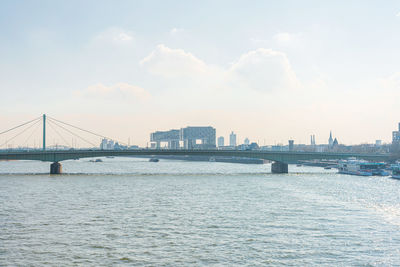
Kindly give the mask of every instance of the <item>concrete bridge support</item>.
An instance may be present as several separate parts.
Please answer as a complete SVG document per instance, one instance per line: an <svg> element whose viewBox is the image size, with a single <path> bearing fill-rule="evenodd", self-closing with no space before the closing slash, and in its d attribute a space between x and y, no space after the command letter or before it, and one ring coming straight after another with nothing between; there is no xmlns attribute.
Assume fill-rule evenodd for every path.
<svg viewBox="0 0 400 267"><path fill-rule="evenodd" d="M271 166L271 172L274 173L288 173L288 164L286 163L275 161L277 162L273 162Z"/></svg>
<svg viewBox="0 0 400 267"><path fill-rule="evenodd" d="M51 164L50 167L50 174L61 174L62 172L62 166L59 162L55 162Z"/></svg>

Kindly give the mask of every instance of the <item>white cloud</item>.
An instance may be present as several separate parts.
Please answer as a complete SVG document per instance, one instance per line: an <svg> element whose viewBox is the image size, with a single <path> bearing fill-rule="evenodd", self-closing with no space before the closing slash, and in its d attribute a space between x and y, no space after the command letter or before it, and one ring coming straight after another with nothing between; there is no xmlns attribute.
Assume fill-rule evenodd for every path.
<svg viewBox="0 0 400 267"><path fill-rule="evenodd" d="M162 76L166 78L188 77L202 75L206 75L210 71L209 67L201 60L196 57L190 53L188 53L181 49L173 49L169 48L162 44L157 46L157 48L146 57L140 61L140 65L146 69L153 74Z"/></svg>
<svg viewBox="0 0 400 267"><path fill-rule="evenodd" d="M108 100L117 100L115 99L124 100L139 100L141 101L149 99L152 95L144 89L140 87L131 85L127 83L117 83L111 86L107 86L101 83L93 85L81 91L77 91L76 94L77 96L81 96L89 98L100 98Z"/></svg>
<svg viewBox="0 0 400 267"><path fill-rule="evenodd" d="M396 16L399 17L400 17L400 11L399 14L398 12Z"/></svg>
<svg viewBox="0 0 400 267"><path fill-rule="evenodd" d="M102 32L95 36L95 40L98 41L111 43L116 44L127 44L132 42L134 38L132 33L128 31L119 28L111 27L112 28L108 28Z"/></svg>
<svg viewBox="0 0 400 267"><path fill-rule="evenodd" d="M180 82L182 78L189 78L189 86L198 88L199 85L204 90L214 90L243 89L247 91L251 89L264 92L268 91L292 89L299 86L299 82L285 54L274 50L261 48L247 53L243 55L229 68L217 67L206 63L193 55L181 49L173 49L169 48L164 45L158 45L156 49L141 61L140 65L154 75L158 75L170 79L175 86L181 86ZM188 87L188 82L182 86ZM180 81L175 79L180 77Z"/></svg>
<svg viewBox="0 0 400 267"><path fill-rule="evenodd" d="M286 55L287 54L269 49L260 48L249 52L241 56L238 61L233 64L229 71L234 83L239 83L242 87L265 91L293 89L299 86L299 83Z"/></svg>
<svg viewBox="0 0 400 267"><path fill-rule="evenodd" d="M176 35L184 31L184 29L182 28L173 28L170 30L170 34L172 35Z"/></svg>

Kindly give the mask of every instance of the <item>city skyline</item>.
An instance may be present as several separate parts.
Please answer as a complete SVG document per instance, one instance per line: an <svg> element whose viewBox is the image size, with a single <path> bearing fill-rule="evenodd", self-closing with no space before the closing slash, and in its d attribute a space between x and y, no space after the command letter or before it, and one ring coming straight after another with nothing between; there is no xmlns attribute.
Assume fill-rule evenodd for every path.
<svg viewBox="0 0 400 267"><path fill-rule="evenodd" d="M245 2L229 1L198 3L167 2L159 1L102 3L72 1L64 2L38 1L40 3L4 1L0 13L0 69L2 73L0 81L3 102L0 110L3 130L44 113L118 139L145 146L150 132L160 129L172 129L186 126L211 125L217 129L217 136L224 136L226 141L232 129L239 134L238 141L245 137L263 144L286 143L290 139L307 144L311 135L317 136L317 143L324 143L331 129L342 144L374 143L378 138L389 144L400 115L400 56L396 49L400 46L400 3L393 1L382 3L367 1L339 1L332 3L282 1L278 3L270 1L254 1L250 9Z"/></svg>
<svg viewBox="0 0 400 267"><path fill-rule="evenodd" d="M292 139L287 140L288 143L266 143L264 138L264 144L257 140L251 140L246 136L241 143L237 137L237 133L231 131L229 135L229 142L225 147L224 140L224 136L217 136L217 130L211 126L189 126L178 129L160 130L150 133L150 137L144 146L132 143L129 137L127 141L103 135L70 123L61 121L43 114L42 116L20 124L4 131L0 132L3 136L0 142L0 149L9 149L14 148L18 149L33 148L39 149L46 147L65 149L74 148L98 148L97 141L100 137L100 149L123 149L144 147L155 149L159 148L178 149L192 149L237 148L240 150L257 147L256 149L274 149L297 146L301 149L322 151L327 150L337 151L338 148L351 150L353 145L344 144L339 142L336 136L330 130L328 139L317 142L313 133L309 143L296 142ZM397 128L392 131L392 138L391 142L384 142L380 139L376 139L374 143L363 143L355 144L355 147L363 147L367 149L374 147L379 150L385 146L384 150L388 151L390 145L394 150L398 146L400 133L400 121ZM26 141L21 143L21 139Z"/></svg>

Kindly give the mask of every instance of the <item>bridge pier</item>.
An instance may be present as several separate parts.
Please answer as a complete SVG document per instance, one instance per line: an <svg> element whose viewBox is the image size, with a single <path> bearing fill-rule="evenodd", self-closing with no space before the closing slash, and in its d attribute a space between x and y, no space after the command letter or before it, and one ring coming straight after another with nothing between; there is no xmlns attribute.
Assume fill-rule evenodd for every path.
<svg viewBox="0 0 400 267"><path fill-rule="evenodd" d="M55 162L51 164L50 167L50 174L61 174L62 172L62 166L59 162Z"/></svg>
<svg viewBox="0 0 400 267"><path fill-rule="evenodd" d="M281 162L277 161L276 161L272 163L271 168L271 172L274 173L288 173L288 164L286 163Z"/></svg>

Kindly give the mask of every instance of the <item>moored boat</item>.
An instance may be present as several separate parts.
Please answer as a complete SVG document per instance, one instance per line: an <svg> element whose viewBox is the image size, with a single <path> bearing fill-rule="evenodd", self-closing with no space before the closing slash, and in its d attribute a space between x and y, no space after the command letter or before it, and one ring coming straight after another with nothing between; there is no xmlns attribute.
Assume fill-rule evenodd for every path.
<svg viewBox="0 0 400 267"><path fill-rule="evenodd" d="M398 166L393 166L392 169L392 175L391 177L395 179L400 179L400 165L396 165Z"/></svg>
<svg viewBox="0 0 400 267"><path fill-rule="evenodd" d="M371 162L369 162L361 160L348 160L344 161L340 161L338 166L339 172L339 173L346 174L362 176L388 176L389 174L390 173L385 170L386 165L385 163Z"/></svg>

